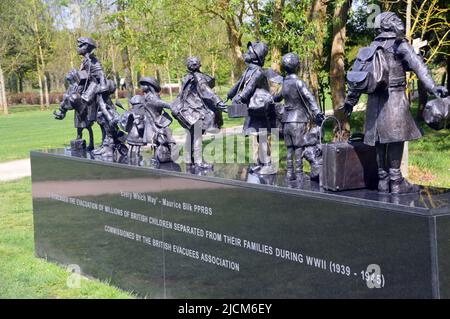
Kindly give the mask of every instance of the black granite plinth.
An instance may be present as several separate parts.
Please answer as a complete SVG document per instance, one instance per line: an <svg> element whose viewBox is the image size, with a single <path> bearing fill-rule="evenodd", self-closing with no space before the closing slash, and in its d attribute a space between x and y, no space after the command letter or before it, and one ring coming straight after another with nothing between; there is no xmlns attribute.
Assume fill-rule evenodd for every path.
<svg viewBox="0 0 450 319"><path fill-rule="evenodd" d="M287 185L282 174L265 178L249 174L247 166L238 164L215 164L214 172L192 171L173 163L154 168L150 160L140 159L132 164L122 158L121 163L96 160L83 153L75 154L62 150L31 153L36 255L64 265L78 265L83 273L151 298L446 298L450 297L450 190L425 188L418 194L400 196L380 195L372 191L353 191L336 194L321 191L317 184L307 181L300 185Z"/></svg>

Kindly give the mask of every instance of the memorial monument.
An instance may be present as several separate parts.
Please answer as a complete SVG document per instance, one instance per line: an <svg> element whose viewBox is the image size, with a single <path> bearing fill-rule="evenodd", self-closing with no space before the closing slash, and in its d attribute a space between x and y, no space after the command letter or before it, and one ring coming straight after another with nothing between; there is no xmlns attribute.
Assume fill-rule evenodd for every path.
<svg viewBox="0 0 450 319"><path fill-rule="evenodd" d="M401 175L399 169L404 141L419 138L422 134L412 119L405 93L405 72L412 69L424 83L428 90L440 98L447 94L446 90L435 85L426 66L405 40L402 22L395 14L387 12L378 16L379 34L371 46L360 51L357 61L348 76L350 91L342 110L350 115L361 94L369 94L364 140L323 144L321 127L325 119L310 91L296 75L299 64L298 56L291 53L282 57L282 65L286 73L280 94L272 97L263 64L269 48L262 42L249 42L245 58L248 68L227 95L233 104L228 107L213 90L214 79L200 71L201 61L194 56L187 59L187 72L177 99L171 104L161 101L159 84L154 78L144 77L139 80L145 95L133 97L130 101L132 108L120 116L109 98L113 90L92 52L96 45L91 38L79 38L79 53L85 57L81 70L69 72L70 87L55 117L63 119L67 110L75 109L77 138L97 120L104 134L101 149L74 155L70 148L31 152L35 242L36 256L65 265L76 265L81 272L150 298L450 298L450 252L447 248L450 235L450 189L411 186ZM259 143L258 155L249 170L248 163L206 163L202 154L202 135L208 131L215 131L223 125L222 112L231 109L232 115L246 115L244 133L255 137ZM282 122L288 151L287 170L274 170L267 133L276 126L277 108ZM175 146L170 128L169 110L186 131L186 162L173 163L172 150ZM344 179L348 188L329 190L317 181L318 174L321 179L332 165L335 175L326 176L336 186L336 178L349 175L352 179ZM373 156L376 161L375 177L370 178L379 188L373 191L364 186L366 159ZM432 120L439 129L447 114L440 100L431 105ZM155 148L156 161L141 158L140 149L146 144ZM312 163L311 179L304 178L302 162L303 157ZM112 155L128 153L125 138L130 146L130 154L138 154L138 161ZM355 175L364 182L353 190Z"/></svg>

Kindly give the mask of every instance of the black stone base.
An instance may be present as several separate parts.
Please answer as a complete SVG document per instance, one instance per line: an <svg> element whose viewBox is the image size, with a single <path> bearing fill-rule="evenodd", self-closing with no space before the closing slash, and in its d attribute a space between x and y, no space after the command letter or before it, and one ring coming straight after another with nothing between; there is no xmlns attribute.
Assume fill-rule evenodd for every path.
<svg viewBox="0 0 450 319"><path fill-rule="evenodd" d="M214 165L214 171L196 175L185 171L185 166L172 163L156 168L133 166L75 157L61 150L31 153L36 255L64 265L76 265L83 273L151 298L450 298L450 190L423 189L421 193L403 196L381 196L371 191L355 191L336 194L321 191L316 183L308 181L289 189L282 174L267 179L248 174L246 165ZM139 165L147 165L145 158Z"/></svg>

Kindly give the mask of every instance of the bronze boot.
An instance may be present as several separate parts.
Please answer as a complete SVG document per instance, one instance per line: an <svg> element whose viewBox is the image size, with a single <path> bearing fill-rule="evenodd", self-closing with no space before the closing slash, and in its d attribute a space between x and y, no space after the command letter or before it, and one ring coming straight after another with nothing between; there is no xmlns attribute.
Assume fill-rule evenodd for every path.
<svg viewBox="0 0 450 319"><path fill-rule="evenodd" d="M390 178L390 186L391 194L402 194L415 193L419 191L420 190L419 186L410 183L403 177L400 169L391 169L389 170Z"/></svg>
<svg viewBox="0 0 450 319"><path fill-rule="evenodd" d="M287 162L287 166L286 179L287 181L291 181L296 179L294 171L294 164L293 160L288 160Z"/></svg>
<svg viewBox="0 0 450 319"><path fill-rule="evenodd" d="M378 175L379 179L378 186L378 191L381 193L389 193L390 189L390 177L388 172L387 172L383 169L378 169Z"/></svg>

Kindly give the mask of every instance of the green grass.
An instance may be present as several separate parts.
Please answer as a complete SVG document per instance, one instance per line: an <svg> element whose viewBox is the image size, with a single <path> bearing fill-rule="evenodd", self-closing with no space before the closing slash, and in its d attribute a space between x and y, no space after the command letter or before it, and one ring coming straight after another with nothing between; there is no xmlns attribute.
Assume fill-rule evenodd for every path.
<svg viewBox="0 0 450 319"><path fill-rule="evenodd" d="M31 182L29 177L18 181L6 183L0 183L0 228L0 298L132 298L133 295L99 281L82 278L80 288L68 288L67 283L70 273L63 268L35 257L34 252L33 223L31 193Z"/></svg>

